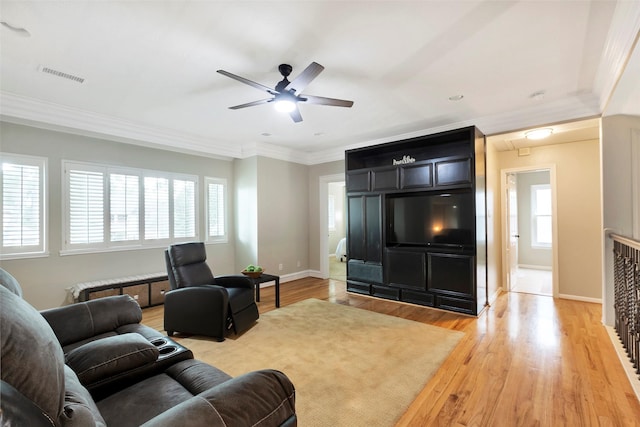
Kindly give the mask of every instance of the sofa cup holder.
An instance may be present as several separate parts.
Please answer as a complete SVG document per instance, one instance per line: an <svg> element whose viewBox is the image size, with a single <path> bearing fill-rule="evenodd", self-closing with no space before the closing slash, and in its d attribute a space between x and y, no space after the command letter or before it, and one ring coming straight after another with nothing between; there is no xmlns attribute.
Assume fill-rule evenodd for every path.
<svg viewBox="0 0 640 427"><path fill-rule="evenodd" d="M159 348L160 357L165 357L177 351L178 349L178 347L173 345L168 345L170 346L166 346Z"/></svg>
<svg viewBox="0 0 640 427"><path fill-rule="evenodd" d="M155 339L150 343L157 347L161 347L167 344L168 342L166 339L162 338L157 338L159 339Z"/></svg>

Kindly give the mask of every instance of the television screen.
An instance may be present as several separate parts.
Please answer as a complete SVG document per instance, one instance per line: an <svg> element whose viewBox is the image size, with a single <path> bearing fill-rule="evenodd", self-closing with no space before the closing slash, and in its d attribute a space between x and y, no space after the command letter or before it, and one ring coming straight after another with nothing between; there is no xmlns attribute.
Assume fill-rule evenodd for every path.
<svg viewBox="0 0 640 427"><path fill-rule="evenodd" d="M470 190L462 192L454 192L407 194L392 195L387 197L387 244L391 246L410 245L473 245L475 241L474 233L475 225L475 215L473 199L474 195Z"/></svg>

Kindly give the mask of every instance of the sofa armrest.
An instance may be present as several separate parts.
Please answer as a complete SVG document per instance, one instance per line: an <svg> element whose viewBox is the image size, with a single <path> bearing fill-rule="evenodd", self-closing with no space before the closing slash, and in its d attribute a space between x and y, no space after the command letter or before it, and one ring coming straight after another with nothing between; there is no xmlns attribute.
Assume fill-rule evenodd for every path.
<svg viewBox="0 0 640 427"><path fill-rule="evenodd" d="M142 319L142 311L133 298L128 295L120 295L98 299L46 310L40 312L50 325L62 346L84 340L106 332L114 331L119 327L128 324L138 324Z"/></svg>
<svg viewBox="0 0 640 427"><path fill-rule="evenodd" d="M215 281L216 285L222 286L228 288L245 288L252 289L255 287L253 281L247 277L243 275L226 275L222 276L216 276Z"/></svg>
<svg viewBox="0 0 640 427"><path fill-rule="evenodd" d="M218 426L235 427L253 426L258 427L295 426L297 422L295 411L295 388L287 376L281 372L274 370L261 370L251 372L234 378L201 393L179 404L146 422L142 427L153 427L181 425L188 416L190 427Z"/></svg>
<svg viewBox="0 0 640 427"><path fill-rule="evenodd" d="M76 373L78 378L83 385L87 386L119 376L156 361L159 355L158 348L141 335L134 333L129 333L96 340L83 345L69 352L65 357L65 363Z"/></svg>
<svg viewBox="0 0 640 427"><path fill-rule="evenodd" d="M4 381L0 381L0 424L9 426L12 425L19 426L42 427L55 427L54 421L30 399L24 396L10 384Z"/></svg>

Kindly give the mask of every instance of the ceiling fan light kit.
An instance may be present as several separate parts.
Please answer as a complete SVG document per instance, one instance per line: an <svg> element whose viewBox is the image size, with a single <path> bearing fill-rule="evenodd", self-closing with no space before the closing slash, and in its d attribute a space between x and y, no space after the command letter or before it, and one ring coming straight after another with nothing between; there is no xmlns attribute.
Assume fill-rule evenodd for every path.
<svg viewBox="0 0 640 427"><path fill-rule="evenodd" d="M274 107L279 111L288 113L294 122L301 122L302 118L299 110L297 104L303 102L321 105L345 107L349 108L353 105L353 101L308 95L304 95L301 93L308 85L313 80L324 70L323 66L313 61L300 75L290 82L287 77L291 74L293 67L288 64L282 64L278 67L279 71L283 77L281 81L277 83L274 89L228 72L223 70L217 70L217 72L228 77L258 89L272 95L272 98L265 99L229 107L231 109L238 109L274 102Z"/></svg>

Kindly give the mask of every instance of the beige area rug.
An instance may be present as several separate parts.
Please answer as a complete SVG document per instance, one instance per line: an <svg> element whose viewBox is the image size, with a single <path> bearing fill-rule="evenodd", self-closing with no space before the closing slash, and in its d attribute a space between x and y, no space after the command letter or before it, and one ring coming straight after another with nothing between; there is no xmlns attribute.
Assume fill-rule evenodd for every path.
<svg viewBox="0 0 640 427"><path fill-rule="evenodd" d="M211 346L207 352L199 357L234 376L253 370L268 368L278 369L287 374L296 387L296 406L300 427L321 426L393 426L462 337L463 333L364 310L313 299L309 299L263 314L255 326L240 336Z"/></svg>

